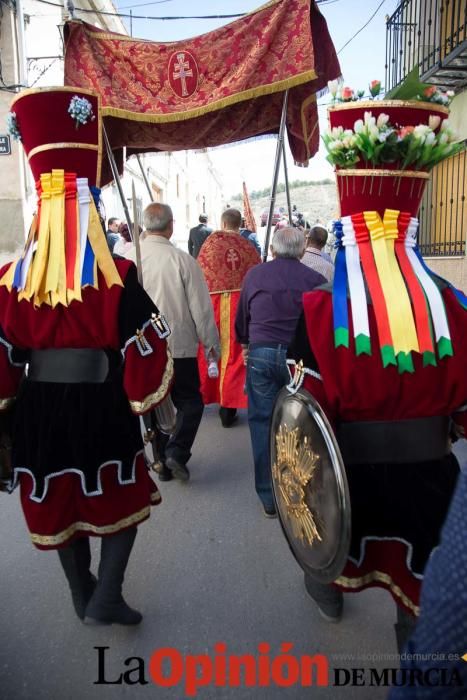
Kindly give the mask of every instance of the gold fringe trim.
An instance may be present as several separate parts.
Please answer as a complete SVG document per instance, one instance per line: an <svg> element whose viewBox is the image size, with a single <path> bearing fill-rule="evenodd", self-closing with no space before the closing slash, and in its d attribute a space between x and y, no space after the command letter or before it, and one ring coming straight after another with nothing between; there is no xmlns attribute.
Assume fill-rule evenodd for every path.
<svg viewBox="0 0 467 700"><path fill-rule="evenodd" d="M259 97L284 91L295 86L317 79L317 73L313 70L308 70L294 77L285 79L276 83L272 83L243 91L204 106L185 111L159 115L143 113L137 113L112 107L102 107L102 115L105 117L110 116L118 118L123 118L148 123L166 123L178 121L183 121L202 116L209 113L216 111L240 102Z"/></svg>
<svg viewBox="0 0 467 700"><path fill-rule="evenodd" d="M435 103L419 101L399 100L374 100L364 100L360 101L356 101L336 104L329 107L328 112L363 109L388 107L389 108L409 107L413 109L426 110L437 112L445 115L449 115L450 111L447 107Z"/></svg>
<svg viewBox="0 0 467 700"><path fill-rule="evenodd" d="M430 173L420 171L406 170L367 169L343 169L341 170L336 170L335 173L338 176L377 176L388 177L392 176L397 177L404 177L426 179L430 179Z"/></svg>
<svg viewBox="0 0 467 700"><path fill-rule="evenodd" d="M391 577L386 573L379 571L373 571L360 578L350 578L342 576L335 580L336 584L341 585L347 588L360 588L361 586L365 586L373 582L377 582L386 584L392 593L401 600L404 605L412 611L417 617L420 612L420 608L413 603L402 591L400 587L396 585Z"/></svg>
<svg viewBox="0 0 467 700"><path fill-rule="evenodd" d="M13 404L16 398L17 397L8 397L10 398L6 398L0 399L0 411L6 410L8 408Z"/></svg>
<svg viewBox="0 0 467 700"><path fill-rule="evenodd" d="M230 321L231 299L230 292L224 292L220 301L220 320L219 327L221 360L220 377L219 382L220 404L222 407L223 403L223 387L230 351Z"/></svg>
<svg viewBox="0 0 467 700"><path fill-rule="evenodd" d="M92 144L73 142L59 142L55 143L51 143L38 146L32 149L31 150L28 155L28 161L37 154L39 153L56 149L66 149L64 148L80 149L98 151L99 149L98 144Z"/></svg>
<svg viewBox="0 0 467 700"><path fill-rule="evenodd" d="M156 405L164 398L168 391L169 386L173 377L174 369L174 365L172 355L167 345L167 362L162 379L161 384L157 391L147 396L141 401L129 401L131 409L135 414L142 414L149 410L152 407Z"/></svg>
<svg viewBox="0 0 467 700"><path fill-rule="evenodd" d="M237 291L241 291L241 288L236 289L222 290L210 291L210 295L221 294L229 294Z"/></svg>
<svg viewBox="0 0 467 700"><path fill-rule="evenodd" d="M136 524L142 521L148 517L150 513L150 506L146 506L138 512L124 518L110 525L102 526L97 526L87 522L77 521L56 535L42 535L35 533L29 533L33 544L45 546L52 546L62 544L72 537L76 532L81 531L96 535L110 535Z"/></svg>

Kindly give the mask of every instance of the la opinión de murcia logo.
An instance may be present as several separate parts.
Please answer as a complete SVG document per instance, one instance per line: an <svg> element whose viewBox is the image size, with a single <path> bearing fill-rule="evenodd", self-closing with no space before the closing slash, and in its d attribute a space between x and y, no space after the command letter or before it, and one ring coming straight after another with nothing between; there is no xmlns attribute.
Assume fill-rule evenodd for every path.
<svg viewBox="0 0 467 700"><path fill-rule="evenodd" d="M258 643L257 654L234 655L228 652L226 643L219 642L213 646L213 655L201 654L197 655L183 654L173 647L166 647L155 650L147 662L142 657L132 656L123 660L122 670L111 675L106 666L110 646L95 646L98 658L97 679L93 684L102 685L145 685L151 682L161 688L179 687L186 697L196 697L200 689L208 687L219 688L229 687L262 688L275 686L285 688L295 686L303 687L352 686L382 686L463 687L462 675L455 666L435 667L426 669L372 668L330 668L328 656L320 654L298 656L293 654L293 643L285 642L280 645L280 652L275 656L271 656L271 644L264 642Z"/></svg>

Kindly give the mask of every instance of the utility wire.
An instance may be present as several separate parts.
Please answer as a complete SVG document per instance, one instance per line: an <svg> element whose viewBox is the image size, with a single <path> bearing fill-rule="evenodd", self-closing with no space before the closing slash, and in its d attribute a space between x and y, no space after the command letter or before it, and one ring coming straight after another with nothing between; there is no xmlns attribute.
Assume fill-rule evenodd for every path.
<svg viewBox="0 0 467 700"><path fill-rule="evenodd" d="M367 21L349 40L337 51L337 55L339 55L343 50L343 49L347 47L359 33L365 29L376 15L379 10L383 4L384 4L385 0L382 0L380 4L378 6L375 11Z"/></svg>
<svg viewBox="0 0 467 700"><path fill-rule="evenodd" d="M74 12L84 13L97 15L114 16L136 19L153 20L170 20L193 19L224 19L239 18L245 16L245 13L235 14L226 14L190 16L141 16L125 13L119 13L88 9L74 8ZM49 0L37 0L37 2L51 6L57 7L62 9L64 7L60 4L54 3Z"/></svg>

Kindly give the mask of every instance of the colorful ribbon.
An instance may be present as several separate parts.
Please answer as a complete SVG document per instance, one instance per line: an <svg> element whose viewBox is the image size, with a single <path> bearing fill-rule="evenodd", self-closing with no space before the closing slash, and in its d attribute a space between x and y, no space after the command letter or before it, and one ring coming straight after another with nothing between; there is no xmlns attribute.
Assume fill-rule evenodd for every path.
<svg viewBox="0 0 467 700"><path fill-rule="evenodd" d="M349 328L348 315L347 292L347 275L345 251L342 244L343 232L342 222L336 221L334 227L334 231L336 239L336 245L338 248L335 261L335 267L332 298L333 304L334 340L336 349L338 346L349 347Z"/></svg>
<svg viewBox="0 0 467 700"><path fill-rule="evenodd" d="M376 266L370 241L369 232L363 214L356 214L351 216L362 265L369 292L373 305L377 327L381 354L384 367L391 365L397 365L394 349L386 302Z"/></svg>
<svg viewBox="0 0 467 700"><path fill-rule="evenodd" d="M352 220L350 216L342 217L343 237L342 242L344 247L345 253L348 282L351 302L351 306L356 352L357 356L361 354L366 354L371 355L371 347L367 303L363 277L360 261L359 250L357 244Z"/></svg>
<svg viewBox="0 0 467 700"><path fill-rule="evenodd" d="M418 220L412 216L407 229L405 240L405 245L407 256L428 300L431 314L438 351L440 359L444 357L453 355L452 343L445 308L441 293L435 283L422 264L416 252Z"/></svg>

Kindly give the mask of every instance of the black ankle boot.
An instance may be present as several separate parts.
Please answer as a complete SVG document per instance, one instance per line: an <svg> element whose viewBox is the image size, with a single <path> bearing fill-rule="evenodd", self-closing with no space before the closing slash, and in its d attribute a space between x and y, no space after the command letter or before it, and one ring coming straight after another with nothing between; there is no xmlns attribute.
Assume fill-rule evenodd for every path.
<svg viewBox="0 0 467 700"><path fill-rule="evenodd" d="M108 624L137 625L142 621L142 614L128 606L122 595L122 586L126 568L136 535L137 528L133 527L102 539L101 546L101 558L98 575L98 581L94 592L86 608L84 622L88 624Z"/></svg>
<svg viewBox="0 0 467 700"><path fill-rule="evenodd" d="M85 609L94 591L97 582L95 577L91 574L90 569L91 557L89 539L88 537L82 537L75 540L67 547L57 550L60 561L68 581L72 597L73 604L77 615L81 620L84 619Z"/></svg>

